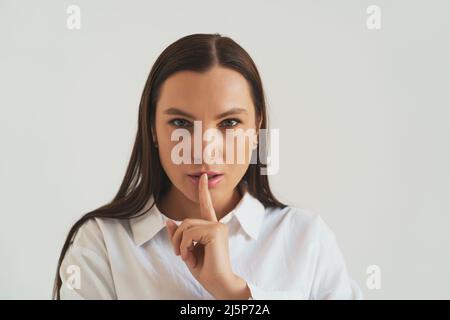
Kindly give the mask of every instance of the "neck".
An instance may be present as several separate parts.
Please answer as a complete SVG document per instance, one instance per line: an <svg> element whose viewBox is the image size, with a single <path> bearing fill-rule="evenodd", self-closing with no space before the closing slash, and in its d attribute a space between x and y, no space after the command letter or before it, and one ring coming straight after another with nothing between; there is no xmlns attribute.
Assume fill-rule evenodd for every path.
<svg viewBox="0 0 450 320"><path fill-rule="evenodd" d="M169 190L161 198L156 204L159 210L165 215L172 220L181 221L187 218L201 219L199 203L193 201L188 198L175 187L172 185ZM228 213L235 208L239 201L241 200L242 196L237 186L229 195L224 197L222 196L217 199L213 199L213 206L216 213L217 219L219 221Z"/></svg>

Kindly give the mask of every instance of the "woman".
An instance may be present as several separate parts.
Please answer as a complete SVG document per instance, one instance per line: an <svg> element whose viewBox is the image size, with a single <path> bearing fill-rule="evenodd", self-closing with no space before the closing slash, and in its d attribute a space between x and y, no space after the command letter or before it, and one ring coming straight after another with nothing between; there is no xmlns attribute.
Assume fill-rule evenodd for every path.
<svg viewBox="0 0 450 320"><path fill-rule="evenodd" d="M332 232L318 215L311 211L288 206L277 200L271 191L260 152L259 135L262 129L267 129L267 119L263 87L256 66L246 51L230 38L215 34L194 34L179 39L164 50L153 66L145 86L140 103L138 130L131 157L124 179L117 194L110 203L84 215L70 230L59 259L53 298L72 299L361 299L361 291L347 273L345 263ZM222 133L239 129L255 132L242 144L235 143L229 150L220 143L202 139L180 153L179 141L173 141L174 134L181 132L188 141L199 136L195 132L200 122L202 130L213 129ZM231 153L244 154L244 161L205 161L203 150L211 144L215 144L214 155L222 160ZM239 136L232 136L231 142L236 142ZM184 161L177 161L182 152ZM250 161L256 153L257 161Z"/></svg>

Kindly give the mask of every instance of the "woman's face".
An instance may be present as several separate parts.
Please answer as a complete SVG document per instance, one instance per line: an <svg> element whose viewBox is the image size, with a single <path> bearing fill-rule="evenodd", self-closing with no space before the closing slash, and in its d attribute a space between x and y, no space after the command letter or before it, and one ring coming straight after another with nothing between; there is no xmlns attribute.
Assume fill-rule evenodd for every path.
<svg viewBox="0 0 450 320"><path fill-rule="evenodd" d="M212 200L231 195L233 191L244 175L249 165L251 150L256 147L256 133L249 138L244 135L231 137L230 141L226 139L226 129L242 129L246 133L257 132L255 108L251 96L250 88L246 79L239 73L231 69L215 66L205 73L200 73L192 71L181 71L174 74L167 79L160 88L160 93L156 108L154 139L158 145L159 155L162 166L173 185L183 194L192 201L198 202L198 179L193 178L192 174L197 172L214 171L221 173L222 177L209 179L209 184ZM186 129L190 139L179 138L172 142L171 135L178 129ZM212 128L217 129L216 134L222 133L222 139L218 139L217 135L209 141L204 135L205 131ZM194 121L201 121L201 132L194 137ZM222 160L222 164L210 162L204 155L212 156L217 160ZM177 164L180 158L190 159ZM244 143L237 142L244 137ZM244 156L238 159L238 153ZM199 130L198 123L195 130ZM175 157L179 159L174 161Z"/></svg>

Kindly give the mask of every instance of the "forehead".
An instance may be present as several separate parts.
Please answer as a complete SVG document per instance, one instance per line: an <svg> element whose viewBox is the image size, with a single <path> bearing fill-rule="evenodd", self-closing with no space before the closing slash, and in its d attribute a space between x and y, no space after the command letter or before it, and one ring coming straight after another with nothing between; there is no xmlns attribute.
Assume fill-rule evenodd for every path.
<svg viewBox="0 0 450 320"><path fill-rule="evenodd" d="M234 107L247 109L249 113L254 112L253 102L251 98L250 86L245 78L238 72L231 69L216 66L204 73L189 71L180 71L170 76L161 86L157 109L158 113L172 107L183 109L191 113L201 115L210 111L216 113L222 112Z"/></svg>

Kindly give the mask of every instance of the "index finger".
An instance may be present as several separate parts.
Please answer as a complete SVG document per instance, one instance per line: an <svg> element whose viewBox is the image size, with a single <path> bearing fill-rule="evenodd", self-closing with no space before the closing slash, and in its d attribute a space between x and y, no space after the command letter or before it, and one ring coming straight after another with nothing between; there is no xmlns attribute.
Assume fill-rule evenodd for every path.
<svg viewBox="0 0 450 320"><path fill-rule="evenodd" d="M205 173L201 175L199 183L199 201L200 205L201 217L206 220L213 221L217 221L215 210L214 210L209 190L208 185L208 177L206 173Z"/></svg>

